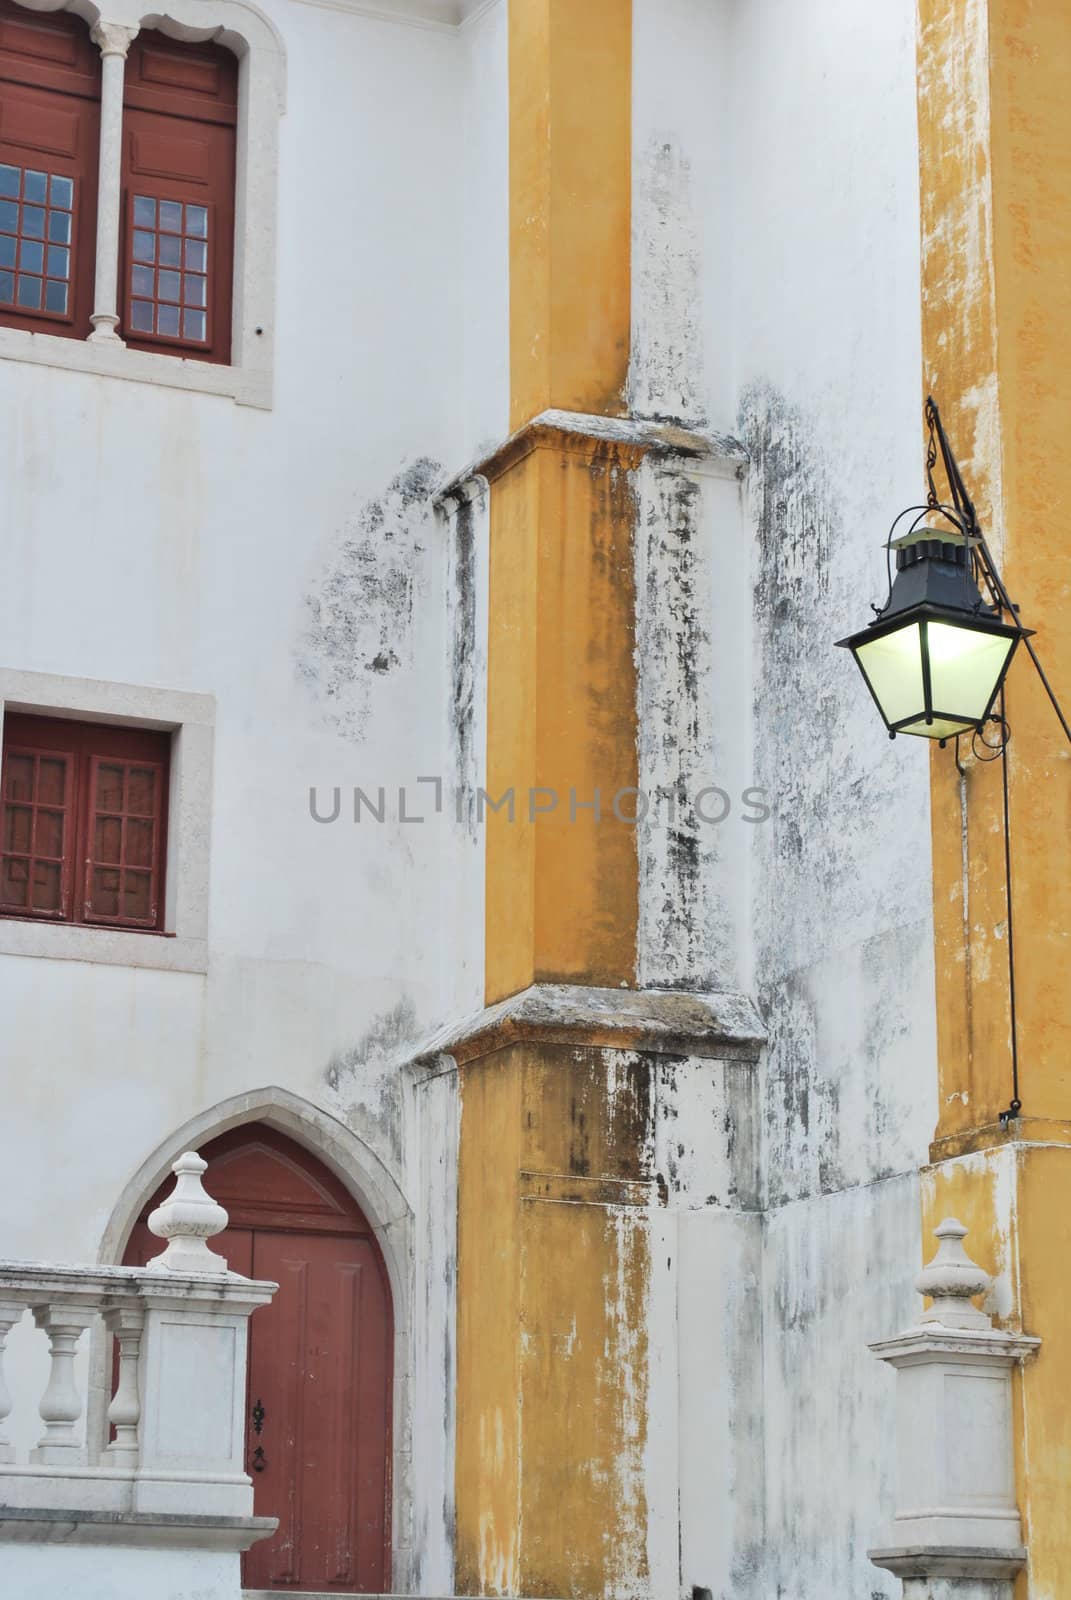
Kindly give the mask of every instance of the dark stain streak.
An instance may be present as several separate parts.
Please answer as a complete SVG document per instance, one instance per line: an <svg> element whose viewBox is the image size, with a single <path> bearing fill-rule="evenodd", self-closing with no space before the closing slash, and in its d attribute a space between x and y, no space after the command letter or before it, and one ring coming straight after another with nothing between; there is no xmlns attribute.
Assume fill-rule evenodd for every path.
<svg viewBox="0 0 1071 1600"><path fill-rule="evenodd" d="M420 536L431 515L432 498L443 469L429 458L420 458L398 473L381 496L369 500L337 540L320 577L304 598L304 621L297 645L295 665L298 677L320 703L323 717L345 737L358 742L363 736L371 708L371 682L412 666L417 599L423 579L427 542Z"/></svg>

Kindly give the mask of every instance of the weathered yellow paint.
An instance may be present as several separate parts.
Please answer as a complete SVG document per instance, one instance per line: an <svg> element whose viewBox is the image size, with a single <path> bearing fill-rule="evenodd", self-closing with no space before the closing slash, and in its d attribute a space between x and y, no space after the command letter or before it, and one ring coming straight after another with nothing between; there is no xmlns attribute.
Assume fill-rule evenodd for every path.
<svg viewBox="0 0 1071 1600"><path fill-rule="evenodd" d="M515 809L487 810L486 989L489 1004L537 981L615 985L635 979L638 882L634 797L613 808L614 796L636 786L637 758L634 646L633 501L630 478L639 457L623 447L537 430L521 449L509 452L492 474L488 667L488 792L495 802L512 789ZM598 790L600 813L590 809Z"/></svg>
<svg viewBox="0 0 1071 1600"><path fill-rule="evenodd" d="M1071 1474L1071 1301L1064 1286L1071 1235L1071 1020L1066 1003L1071 915L1071 753L1029 663L1021 652L1007 685L1007 714L1013 733L1008 759L1022 1119L1007 1133L998 1122L1012 1095L1000 765L970 761L961 780L950 751L933 753L931 767L941 1116L923 1194L926 1231L951 1212L970 1228L970 1254L998 1276L1000 1320L1044 1339L1042 1355L1016 1383L1017 1482L1031 1562L1016 1586L1017 1600L1055 1600L1071 1592L1071 1529L1066 1514L1066 1486ZM1071 190L1071 9L1034 0L920 0L919 103L922 223L924 381L936 395L1005 577L1063 703L1071 699L1071 632L1064 624L1071 588L1071 556L1065 531L1071 511L1071 460L1065 442L1071 401Z"/></svg>
<svg viewBox="0 0 1071 1600"><path fill-rule="evenodd" d="M1055 623L1071 598L1071 561L1064 533L1071 511L1071 460L1064 446L1071 393L1071 279L1065 269L1071 242L1071 9L1016 0L920 0L919 98L923 226L923 331L926 386L938 395L959 456L1023 619L1039 629L1038 645L1059 696L1071 700L1071 631ZM958 1145L998 1138L997 1119L1011 1097L1007 954L1000 770L971 761L962 781L950 750L933 752L932 786L941 1096L940 1136ZM1071 1018L1063 1001L1069 974L1068 929L1071 925L1071 753L1029 664L1021 654L1008 679L1007 706L1014 737L1009 756L1022 1096L1028 1117L1071 1118Z"/></svg>
<svg viewBox="0 0 1071 1600"><path fill-rule="evenodd" d="M455 1586L458 1594L515 1594L519 1592L520 1482L520 1339L520 1274L518 1173L520 1168L522 1074L475 1067L463 1073L458 1189L457 1386Z"/></svg>
<svg viewBox="0 0 1071 1600"><path fill-rule="evenodd" d="M652 1088L647 1065L618 1052L523 1043L463 1067L458 1288L459 1332L457 1440L457 1592L592 1597L640 1588L646 1575L646 1506L643 1470L647 1403L646 1301L650 1272L648 1221L654 1175L650 1171Z"/></svg>
<svg viewBox="0 0 1071 1600"><path fill-rule="evenodd" d="M632 986L636 972L638 862L632 804L613 800L637 783L633 476L641 452L539 421L548 409L602 415L622 411L629 356L631 184L631 0L509 0L511 439L483 470L490 483L487 790L494 808L486 810L486 994L489 1004L543 981ZM642 1591L647 1575L644 1458L647 1392L648 1232L653 1176L646 1168L654 1089L642 1058L598 1047L595 1035L572 1048L540 1038L494 1039L460 1066L456 1584L459 1593L598 1597Z"/></svg>
<svg viewBox="0 0 1071 1600"><path fill-rule="evenodd" d="M511 426L517 429L548 408L610 414L622 411L630 341L631 115L631 0L512 0L509 7L510 169L510 308Z"/></svg>

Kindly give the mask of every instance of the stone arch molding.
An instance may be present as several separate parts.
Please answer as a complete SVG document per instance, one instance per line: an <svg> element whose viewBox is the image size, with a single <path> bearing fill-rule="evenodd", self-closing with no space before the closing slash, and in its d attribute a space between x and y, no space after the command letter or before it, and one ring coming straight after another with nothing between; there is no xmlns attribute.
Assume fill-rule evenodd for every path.
<svg viewBox="0 0 1071 1600"><path fill-rule="evenodd" d="M167 1177L172 1164L184 1150L194 1149L245 1123L263 1122L282 1132L318 1157L352 1194L369 1221L383 1251L394 1300L395 1323L408 1322L410 1249L413 1212L396 1180L376 1153L343 1123L310 1102L276 1085L234 1096L193 1117L159 1144L125 1185L104 1230L97 1258L101 1264L118 1265L141 1207Z"/></svg>
<svg viewBox="0 0 1071 1600"><path fill-rule="evenodd" d="M163 10L147 9L144 0L18 0L20 7L36 12L70 11L88 23L105 54L123 55L139 29L156 29L184 42L218 42L233 51L239 62L239 96L231 366L223 367L152 352L127 350L114 335L115 316L107 317L108 297L95 296L94 335L87 341L28 334L21 329L0 329L0 356L96 372L110 376L229 395L242 403L270 409L274 360L275 276L280 119L286 107L286 56L283 40L273 21L248 0L167 0ZM102 165L97 227L118 236L119 166L107 178ZM102 106L102 142L110 118ZM103 248L98 234L98 264ZM114 312L114 286L109 304Z"/></svg>
<svg viewBox="0 0 1071 1600"><path fill-rule="evenodd" d="M412 1520L414 1492L410 1415L414 1342L409 1333L413 1300L414 1214L397 1181L376 1153L347 1126L312 1103L279 1086L270 1086L232 1097L191 1118L157 1146L125 1184L103 1232L97 1260L104 1265L119 1265L132 1228L143 1206L165 1178L177 1156L245 1123L262 1122L289 1136L319 1158L353 1195L374 1230L384 1257L393 1300L394 1332L392 1519L393 1589L408 1592L410 1553L403 1537ZM110 1396L110 1353L98 1328L91 1345L88 1416L92 1437L103 1437L103 1419Z"/></svg>

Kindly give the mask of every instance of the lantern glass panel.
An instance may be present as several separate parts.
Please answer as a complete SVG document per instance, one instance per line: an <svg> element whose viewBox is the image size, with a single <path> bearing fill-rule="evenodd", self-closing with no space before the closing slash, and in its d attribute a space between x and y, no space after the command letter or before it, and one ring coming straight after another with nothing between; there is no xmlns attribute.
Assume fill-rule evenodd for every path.
<svg viewBox="0 0 1071 1600"><path fill-rule="evenodd" d="M976 723L984 717L1015 641L1007 636L985 633L932 620L927 624L929 650L932 702L935 711L961 716L967 722Z"/></svg>
<svg viewBox="0 0 1071 1600"><path fill-rule="evenodd" d="M901 628L865 642L857 647L857 659L888 723L894 724L915 714L922 715L925 710L920 632L919 622L913 621Z"/></svg>

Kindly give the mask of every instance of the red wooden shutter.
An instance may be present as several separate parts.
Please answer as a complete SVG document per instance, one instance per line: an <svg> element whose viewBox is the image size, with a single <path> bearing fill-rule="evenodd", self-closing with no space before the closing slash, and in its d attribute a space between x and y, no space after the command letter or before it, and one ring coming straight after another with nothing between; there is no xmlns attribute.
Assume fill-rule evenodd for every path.
<svg viewBox="0 0 1071 1600"><path fill-rule="evenodd" d="M235 56L221 46L183 44L153 30L137 36L128 58L124 90L122 282L120 286L121 334L133 348L172 350L183 357L222 363L230 361L238 68Z"/></svg>
<svg viewBox="0 0 1071 1600"><path fill-rule="evenodd" d="M165 732L14 713L4 718L3 764L0 770L0 914L163 932L170 735Z"/></svg>
<svg viewBox="0 0 1071 1600"><path fill-rule="evenodd" d="M83 915L85 921L146 928L156 927L159 920L159 901L164 769L159 763L94 756L90 759Z"/></svg>
<svg viewBox="0 0 1071 1600"><path fill-rule="evenodd" d="M30 11L7 0L0 0L0 324L76 338L88 336L93 305L101 59L84 22L71 14Z"/></svg>
<svg viewBox="0 0 1071 1600"><path fill-rule="evenodd" d="M74 753L5 744L0 789L0 910L10 914L61 920L69 916L74 827Z"/></svg>

